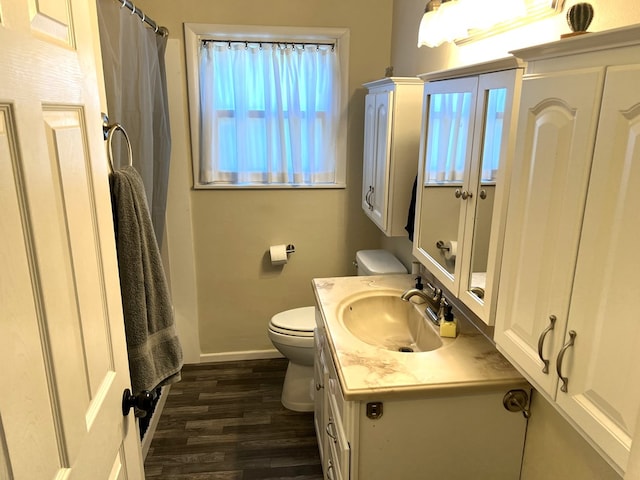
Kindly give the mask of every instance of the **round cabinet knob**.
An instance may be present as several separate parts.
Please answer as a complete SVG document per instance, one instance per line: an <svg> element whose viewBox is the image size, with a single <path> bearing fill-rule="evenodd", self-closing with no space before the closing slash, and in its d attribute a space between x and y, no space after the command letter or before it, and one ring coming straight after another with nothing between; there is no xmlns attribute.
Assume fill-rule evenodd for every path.
<svg viewBox="0 0 640 480"><path fill-rule="evenodd" d="M506 410L513 412L522 412L524 417L527 419L530 417L530 412L528 406L529 400L529 396L525 390L519 389L515 389L507 392L503 398L503 404Z"/></svg>
<svg viewBox="0 0 640 480"><path fill-rule="evenodd" d="M456 189L454 193L455 197L458 198L462 198L462 200L465 200L469 198L472 198L473 194L470 192L464 190L458 189Z"/></svg>

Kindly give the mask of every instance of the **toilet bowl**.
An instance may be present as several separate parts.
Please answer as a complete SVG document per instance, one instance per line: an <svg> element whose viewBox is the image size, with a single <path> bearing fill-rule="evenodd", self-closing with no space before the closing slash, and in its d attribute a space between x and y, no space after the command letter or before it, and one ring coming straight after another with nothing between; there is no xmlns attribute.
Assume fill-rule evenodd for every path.
<svg viewBox="0 0 640 480"><path fill-rule="evenodd" d="M313 410L314 406L313 396L314 356L315 349L314 342L314 330L316 326L314 306L307 306L293 309L278 313L271 318L268 329L268 335L275 348L289 360L282 391L281 401L284 407L290 410L304 412ZM402 263L388 251L382 250L362 250L357 252L356 259L358 270L358 275L370 275L408 273L406 269Z"/></svg>
<svg viewBox="0 0 640 480"><path fill-rule="evenodd" d="M268 330L268 335L272 343L281 354L289 360L282 391L281 402L285 408L295 411L313 411L313 401L310 390L313 377L314 351L315 306L308 306L285 311L277 314L271 318Z"/></svg>

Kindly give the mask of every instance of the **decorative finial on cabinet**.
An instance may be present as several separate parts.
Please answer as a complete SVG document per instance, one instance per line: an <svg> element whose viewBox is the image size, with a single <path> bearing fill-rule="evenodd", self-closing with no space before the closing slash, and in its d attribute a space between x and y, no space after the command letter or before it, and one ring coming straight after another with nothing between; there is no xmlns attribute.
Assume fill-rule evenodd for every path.
<svg viewBox="0 0 640 480"><path fill-rule="evenodd" d="M594 14L594 10L591 4L585 2L583 3L578 3L569 8L566 16L568 24L572 31L571 33L561 35L561 38L565 38L583 34L588 32L586 31L593 19Z"/></svg>

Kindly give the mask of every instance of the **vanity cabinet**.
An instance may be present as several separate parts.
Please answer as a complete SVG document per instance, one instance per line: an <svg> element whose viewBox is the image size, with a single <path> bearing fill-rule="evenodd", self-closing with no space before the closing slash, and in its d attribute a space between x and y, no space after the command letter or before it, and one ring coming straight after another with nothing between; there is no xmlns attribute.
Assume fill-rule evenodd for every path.
<svg viewBox="0 0 640 480"><path fill-rule="evenodd" d="M626 468L640 405L640 301L637 274L640 263L640 214L640 98L637 87L640 83L640 46L640 28L630 27L513 52L529 62L523 86L511 191L507 218L495 335L497 346L545 396L621 474Z"/></svg>
<svg viewBox="0 0 640 480"><path fill-rule="evenodd" d="M494 320L506 207L505 197L508 192L509 157L512 152L516 116L514 110L518 103L522 71L516 58L507 58L477 66L466 67L420 76L425 81L416 212L416 230L412 253L447 289L488 325L492 325Z"/></svg>
<svg viewBox="0 0 640 480"><path fill-rule="evenodd" d="M384 79L368 83L364 85L368 90L365 101L363 179L362 208L371 220L388 236L403 236L407 234L405 229L411 197L411 192L417 170L420 132L420 120L423 82L417 78L388 77Z"/></svg>
<svg viewBox="0 0 640 480"><path fill-rule="evenodd" d="M324 476L327 480L443 479L452 480L467 480L471 478L490 478L494 480L511 480L519 478L527 422L522 413L507 411L503 404L505 394L511 390L524 390L529 394L529 385L522 381L493 383L456 388L437 388L429 394L409 393L391 395L372 392L354 399L346 398L328 340L320 326L316 356L316 392L315 421ZM353 361L359 362L358 356L354 352ZM385 375L394 375L391 368ZM316 316L322 322L321 313Z"/></svg>

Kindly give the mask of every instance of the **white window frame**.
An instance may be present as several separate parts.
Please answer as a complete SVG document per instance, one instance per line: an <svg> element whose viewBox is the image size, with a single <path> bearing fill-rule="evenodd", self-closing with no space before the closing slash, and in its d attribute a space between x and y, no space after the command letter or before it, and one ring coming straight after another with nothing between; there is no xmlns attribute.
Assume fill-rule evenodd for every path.
<svg viewBox="0 0 640 480"><path fill-rule="evenodd" d="M348 29L340 28L224 25L214 24L184 23L185 55L187 67L187 75L192 164L193 170L193 189L278 189L301 188L305 189L330 188L346 188L347 140L346 136L348 111L349 86L348 75L350 33ZM200 183L199 176L200 148L200 136L199 117L200 111L199 78L199 53L201 40L210 39L237 41L256 40L288 43L303 42L334 43L337 48L341 73L340 97L340 115L338 128L336 170L336 183L314 185L282 184L273 185L265 184L256 185L208 184Z"/></svg>

